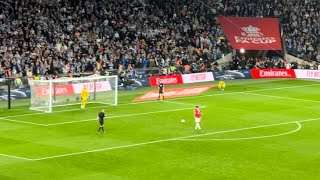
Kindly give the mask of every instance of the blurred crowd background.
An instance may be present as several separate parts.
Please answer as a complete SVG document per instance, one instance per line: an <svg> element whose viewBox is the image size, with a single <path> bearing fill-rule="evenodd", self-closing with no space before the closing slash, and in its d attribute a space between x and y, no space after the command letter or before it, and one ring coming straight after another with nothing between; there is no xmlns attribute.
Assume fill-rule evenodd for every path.
<svg viewBox="0 0 320 180"><path fill-rule="evenodd" d="M220 68L217 62L222 56L233 52L215 18L218 16L279 17L283 41L287 52L306 61L299 68L312 69L320 69L320 4L318 0L209 0L204 2L196 0L73 0L0 0L0 77L27 77L49 79L64 76L81 76L87 73L93 73L105 75L112 74L126 74L131 75L133 70L138 68L148 69L151 75L161 75L210 71L217 71L225 69L280 68L298 68L298 62L289 62L280 57L253 57L234 54L232 62Z"/></svg>

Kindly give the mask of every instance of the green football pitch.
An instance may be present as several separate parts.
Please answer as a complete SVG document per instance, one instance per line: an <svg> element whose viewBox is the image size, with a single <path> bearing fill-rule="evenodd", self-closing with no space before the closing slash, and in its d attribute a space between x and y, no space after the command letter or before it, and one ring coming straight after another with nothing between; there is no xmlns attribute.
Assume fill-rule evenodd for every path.
<svg viewBox="0 0 320 180"><path fill-rule="evenodd" d="M272 79L270 80L248 80L226 81L227 88L224 92L213 88L198 96L178 98L159 101L132 102L136 97L156 88L141 88L135 91L119 91L119 106L107 106L99 104L89 104L85 110L81 110L79 105L54 108L52 113L45 113L29 111L27 106L22 106L15 101L11 110L5 109L3 103L0 112L0 179L8 180L13 179L80 179L84 180L99 179L251 179L320 179L319 171L320 163L320 81L302 80ZM201 125L203 130L194 130L193 110L195 105L199 105L203 113ZM98 124L96 118L98 113L103 107L106 111L105 134L97 134ZM198 86L210 83L190 84L189 86ZM188 86L166 86L166 89ZM182 123L183 118L186 122Z"/></svg>

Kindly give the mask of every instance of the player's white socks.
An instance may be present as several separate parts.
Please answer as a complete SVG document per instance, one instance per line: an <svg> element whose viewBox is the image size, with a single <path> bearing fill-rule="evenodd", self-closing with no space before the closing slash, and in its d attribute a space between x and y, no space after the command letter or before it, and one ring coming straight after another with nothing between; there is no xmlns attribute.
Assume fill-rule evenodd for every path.
<svg viewBox="0 0 320 180"><path fill-rule="evenodd" d="M198 128L200 131L201 128L199 123L196 123L195 129L197 130Z"/></svg>

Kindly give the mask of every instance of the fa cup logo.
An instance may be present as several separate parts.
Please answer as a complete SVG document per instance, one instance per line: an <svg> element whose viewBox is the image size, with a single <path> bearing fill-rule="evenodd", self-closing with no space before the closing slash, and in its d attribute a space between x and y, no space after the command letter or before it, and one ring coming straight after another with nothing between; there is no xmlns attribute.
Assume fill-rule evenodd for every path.
<svg viewBox="0 0 320 180"><path fill-rule="evenodd" d="M240 33L244 36L247 37L260 37L264 35L261 33L259 28L251 26L250 24L248 27L244 27L240 28L245 32Z"/></svg>

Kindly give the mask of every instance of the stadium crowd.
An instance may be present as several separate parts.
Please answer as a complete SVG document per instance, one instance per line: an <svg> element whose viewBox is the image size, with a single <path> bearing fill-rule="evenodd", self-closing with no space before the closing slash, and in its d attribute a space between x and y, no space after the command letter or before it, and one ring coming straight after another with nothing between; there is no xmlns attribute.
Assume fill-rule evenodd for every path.
<svg viewBox="0 0 320 180"><path fill-rule="evenodd" d="M262 57L255 58L251 57L243 56L234 56L233 58L232 56L232 61L228 64L221 68L226 69L236 70L245 69L260 69L269 68L290 69L303 69L320 70L320 63L316 61L304 61L300 64L299 65L297 61L292 61L290 62L281 58L275 57L271 58L267 57L262 58Z"/></svg>
<svg viewBox="0 0 320 180"><path fill-rule="evenodd" d="M319 23L320 7L316 0L297 1L293 0L213 0L204 2L196 0L111 0L107 1L93 0L0 0L0 77L12 76L31 77L39 75L46 77L53 76L80 74L87 71L102 73L115 70L119 72L136 68L150 68L161 69L161 73L180 72L184 73L212 70L218 67L214 62L225 54L231 52L231 48L225 40L221 29L215 19L216 15L234 16L279 17L283 28L283 36L288 51L299 57L320 61L320 27ZM256 64L264 64L251 59L249 61L255 66L245 66L249 68L257 68Z"/></svg>

